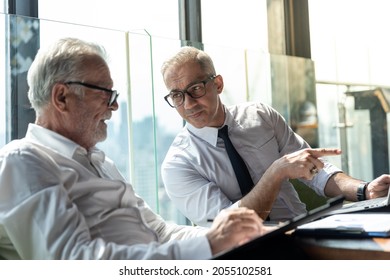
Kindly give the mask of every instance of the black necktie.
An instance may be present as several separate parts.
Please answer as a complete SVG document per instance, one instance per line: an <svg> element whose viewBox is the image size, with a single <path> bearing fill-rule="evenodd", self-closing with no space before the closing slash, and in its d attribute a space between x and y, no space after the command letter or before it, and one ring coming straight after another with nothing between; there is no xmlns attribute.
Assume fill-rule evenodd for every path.
<svg viewBox="0 0 390 280"><path fill-rule="evenodd" d="M228 126L226 125L220 129L219 129L218 133L218 137L222 138L225 144L225 147L237 178L241 191L242 195L244 196L253 188L254 184L252 180L246 165L245 163L234 147L228 135Z"/></svg>

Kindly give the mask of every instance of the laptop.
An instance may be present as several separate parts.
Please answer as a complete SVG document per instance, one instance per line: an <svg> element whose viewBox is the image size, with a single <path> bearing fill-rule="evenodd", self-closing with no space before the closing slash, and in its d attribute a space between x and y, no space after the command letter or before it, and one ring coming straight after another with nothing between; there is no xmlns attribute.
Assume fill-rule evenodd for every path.
<svg viewBox="0 0 390 280"><path fill-rule="evenodd" d="M372 212L390 212L390 188L389 188L387 196L368 200L344 204L341 208L330 212L326 215L344 214L349 213Z"/></svg>
<svg viewBox="0 0 390 280"><path fill-rule="evenodd" d="M314 236L317 238L321 236L330 237L336 237L338 238L343 237L354 238L377 237L390 237L390 213L359 213L339 214L329 216L297 227L294 231L294 235L303 236Z"/></svg>
<svg viewBox="0 0 390 280"><path fill-rule="evenodd" d="M278 228L264 235L254 239L242 245L220 253L212 258L216 260L229 259L233 260L240 259L305 259L305 254L299 250L298 246L293 246L285 233L294 229L301 225L308 223L322 217L328 213L342 207L345 197L341 195L330 199L323 205L307 212L288 221L281 223Z"/></svg>

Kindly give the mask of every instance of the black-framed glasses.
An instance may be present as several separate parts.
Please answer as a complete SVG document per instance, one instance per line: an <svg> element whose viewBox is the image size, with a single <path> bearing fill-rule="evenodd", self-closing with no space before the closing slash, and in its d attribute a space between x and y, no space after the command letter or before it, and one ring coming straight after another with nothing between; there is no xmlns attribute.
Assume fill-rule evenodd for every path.
<svg viewBox="0 0 390 280"><path fill-rule="evenodd" d="M176 108L180 106L184 103L185 99L185 93L187 93L191 98L196 99L203 97L206 93L206 84L210 81L215 79L217 75L213 75L202 81L191 84L185 89L180 91L181 90L174 90L164 97L166 101L172 108Z"/></svg>
<svg viewBox="0 0 390 280"><path fill-rule="evenodd" d="M82 82L80 81L70 81L63 83L69 85L75 84L76 85L80 85L89 88L97 90L103 91L108 94L109 94L109 98L108 107L111 107L116 101L119 94L116 90L113 90L105 88L91 84Z"/></svg>

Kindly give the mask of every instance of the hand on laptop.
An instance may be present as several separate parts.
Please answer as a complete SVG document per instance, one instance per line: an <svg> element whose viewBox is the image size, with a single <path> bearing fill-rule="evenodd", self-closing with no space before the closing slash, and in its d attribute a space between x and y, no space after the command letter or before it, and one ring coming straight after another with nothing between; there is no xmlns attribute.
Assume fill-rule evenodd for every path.
<svg viewBox="0 0 390 280"><path fill-rule="evenodd" d="M366 191L366 199L370 199L387 196L390 184L390 176L389 174L385 174L378 177L368 184Z"/></svg>

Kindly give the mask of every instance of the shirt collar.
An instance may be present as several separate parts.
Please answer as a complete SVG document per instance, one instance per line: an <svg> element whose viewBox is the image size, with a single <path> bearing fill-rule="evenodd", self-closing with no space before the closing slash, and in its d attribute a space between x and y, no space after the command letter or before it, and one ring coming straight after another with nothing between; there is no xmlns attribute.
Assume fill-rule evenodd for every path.
<svg viewBox="0 0 390 280"><path fill-rule="evenodd" d="M218 129L222 127L227 124L230 124L233 120L231 113L227 110L226 106L224 106L225 114L225 119L224 123L221 127L215 128L217 127L206 127L208 126L199 129L193 126L189 123L186 124L187 129L193 134L197 137L209 143L210 145L215 146L217 145L218 133Z"/></svg>
<svg viewBox="0 0 390 280"><path fill-rule="evenodd" d="M75 153L80 153L89 156L93 155L93 157L100 161L104 161L105 153L94 146L89 152L83 147L82 147L71 140L51 130L45 128L39 125L34 124L30 123L27 130L26 134L26 138L35 142L39 144L50 148L65 156L70 158L74 158Z"/></svg>
<svg viewBox="0 0 390 280"><path fill-rule="evenodd" d="M188 123L187 122L186 126L189 131L193 134L199 138L200 138L205 141L214 146L216 146L218 134L218 128L212 127L204 127L199 129L195 127Z"/></svg>

